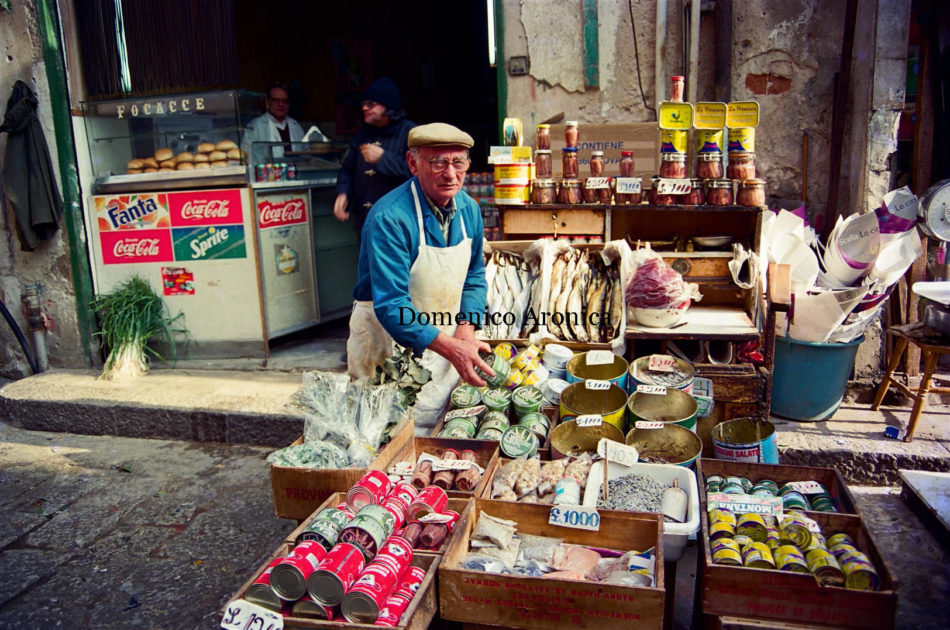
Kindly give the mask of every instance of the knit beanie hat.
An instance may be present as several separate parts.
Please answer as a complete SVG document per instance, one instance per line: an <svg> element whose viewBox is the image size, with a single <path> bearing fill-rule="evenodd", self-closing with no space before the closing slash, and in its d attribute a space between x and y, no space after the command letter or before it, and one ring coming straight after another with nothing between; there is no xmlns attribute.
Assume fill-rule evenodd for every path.
<svg viewBox="0 0 950 630"><path fill-rule="evenodd" d="M364 93L363 100L370 100L384 105L388 109L398 111L402 109L402 105L400 92L394 81L388 77L383 77L370 84Z"/></svg>

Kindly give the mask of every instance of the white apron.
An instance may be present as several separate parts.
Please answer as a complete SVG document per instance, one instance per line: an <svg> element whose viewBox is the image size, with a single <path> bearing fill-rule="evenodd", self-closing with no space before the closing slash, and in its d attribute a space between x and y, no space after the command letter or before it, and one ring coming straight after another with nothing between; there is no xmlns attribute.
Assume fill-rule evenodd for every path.
<svg viewBox="0 0 950 630"><path fill-rule="evenodd" d="M409 295L414 308L420 313L450 313L453 320L460 307L462 293L470 262L472 238L468 238L464 222L460 217L462 239L457 245L444 247L427 246L423 225L423 215L414 181L411 187L418 224L420 242L418 255L410 270L409 281ZM375 367L393 353L393 340L376 318L372 301L356 301L350 321L350 336L347 343L348 371L352 378L372 377ZM450 361L427 349L421 359L421 364L432 372L432 380L424 386L417 397L413 414L417 433L425 435L436 423L439 415L460 377ZM454 322L444 326L436 326L442 332L453 336L457 327Z"/></svg>

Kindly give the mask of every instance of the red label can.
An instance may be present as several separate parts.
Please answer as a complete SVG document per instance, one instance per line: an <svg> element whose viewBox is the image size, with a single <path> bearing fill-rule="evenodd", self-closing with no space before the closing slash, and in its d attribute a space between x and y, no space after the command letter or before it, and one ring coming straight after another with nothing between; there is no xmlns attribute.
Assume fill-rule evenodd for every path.
<svg viewBox="0 0 950 630"><path fill-rule="evenodd" d="M403 538L395 536L392 536L386 540L378 551L373 561L374 563L383 562L388 564L395 570L398 577L402 578L412 562L413 554L413 550L410 543Z"/></svg>
<svg viewBox="0 0 950 630"><path fill-rule="evenodd" d="M394 515L396 520L395 525L396 529L400 528L405 524L406 516L408 509L408 503L404 502L401 496L390 495L383 499L381 506Z"/></svg>
<svg viewBox="0 0 950 630"><path fill-rule="evenodd" d="M354 545L346 543L337 543L320 563L307 581L307 591L313 600L322 604L332 606L340 603L346 591L364 569L365 561L362 551Z"/></svg>
<svg viewBox="0 0 950 630"><path fill-rule="evenodd" d="M391 490L392 484L385 472L376 470L370 470L347 492L346 503L349 509L355 513L366 504L379 504Z"/></svg>
<svg viewBox="0 0 950 630"><path fill-rule="evenodd" d="M393 488L389 496L400 497L407 506L411 504L418 495L418 490L411 483L403 482L398 482Z"/></svg>
<svg viewBox="0 0 950 630"><path fill-rule="evenodd" d="M430 485L421 490L417 498L410 506L407 518L407 522L413 522L418 521L420 517L433 512L441 513L446 509L448 502L448 494L441 488Z"/></svg>
<svg viewBox="0 0 950 630"><path fill-rule="evenodd" d="M272 590L270 583L270 576L274 567L284 559L282 556L275 557L265 570L259 574L255 580L247 589L244 595L244 599L274 611L280 611L283 605L283 603L278 595Z"/></svg>
<svg viewBox="0 0 950 630"><path fill-rule="evenodd" d="M393 593L386 601L383 608L380 611L375 624L377 625L394 627L399 625L400 619L410 604L410 600L397 593Z"/></svg>
<svg viewBox="0 0 950 630"><path fill-rule="evenodd" d="M341 604L341 610L345 618L352 623L373 623L377 618L380 610L393 591L398 581L398 577L395 571L387 564L374 562L367 566L346 593Z"/></svg>
<svg viewBox="0 0 950 630"><path fill-rule="evenodd" d="M290 601L297 600L307 592L307 583L309 578L327 554L326 550L318 543L314 541L305 541L295 547L291 553L275 565L271 571L270 578L270 584L273 591L282 599Z"/></svg>
<svg viewBox="0 0 950 630"><path fill-rule="evenodd" d="M399 595L411 600L418 591L426 575L426 571L419 567L411 566L403 577L401 583L394 593L394 595Z"/></svg>

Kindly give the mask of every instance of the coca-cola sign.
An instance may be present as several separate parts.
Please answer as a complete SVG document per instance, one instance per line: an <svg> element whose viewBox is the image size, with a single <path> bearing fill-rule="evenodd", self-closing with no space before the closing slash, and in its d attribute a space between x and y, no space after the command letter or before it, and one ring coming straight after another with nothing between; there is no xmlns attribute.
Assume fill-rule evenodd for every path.
<svg viewBox="0 0 950 630"><path fill-rule="evenodd" d="M288 195L280 195L260 200L257 205L259 216L259 225L260 229L272 228L295 224L304 223L308 220L307 203L303 197Z"/></svg>
<svg viewBox="0 0 950 630"><path fill-rule="evenodd" d="M172 227L181 227L211 225L230 225L243 223L241 191L236 188L227 190L182 192L168 194L168 201L171 218Z"/></svg>
<svg viewBox="0 0 950 630"><path fill-rule="evenodd" d="M154 229L150 230L118 231L100 233L100 241L103 264L126 264L156 262L164 262L173 260L173 251L171 238L169 230Z"/></svg>

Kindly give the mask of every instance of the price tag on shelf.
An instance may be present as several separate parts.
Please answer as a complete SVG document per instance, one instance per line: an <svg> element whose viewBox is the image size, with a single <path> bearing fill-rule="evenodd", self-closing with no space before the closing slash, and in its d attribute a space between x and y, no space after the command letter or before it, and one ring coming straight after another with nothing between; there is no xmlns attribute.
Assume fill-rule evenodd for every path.
<svg viewBox="0 0 950 630"><path fill-rule="evenodd" d="M638 385L636 389L636 393L663 395L666 395L668 389L664 386L656 385Z"/></svg>
<svg viewBox="0 0 950 630"><path fill-rule="evenodd" d="M674 179L660 178L657 182L657 194L664 195L677 195L690 193L691 188L691 184L689 179Z"/></svg>
<svg viewBox="0 0 950 630"><path fill-rule="evenodd" d="M799 492L803 494L816 494L824 492L826 491L820 484L815 481L793 481L786 484Z"/></svg>
<svg viewBox="0 0 950 630"><path fill-rule="evenodd" d="M597 509L593 507L573 506L566 506L562 505L552 507L550 513L549 520L549 524L559 526L592 531L599 531L600 517Z"/></svg>
<svg viewBox="0 0 950 630"><path fill-rule="evenodd" d="M600 391L608 390L612 384L608 381L604 380L591 379L585 380L585 388L589 390Z"/></svg>
<svg viewBox="0 0 950 630"><path fill-rule="evenodd" d="M575 418L576 425L579 427L589 427L600 426L603 422L603 417L599 414L583 414L585 415L580 415Z"/></svg>
<svg viewBox="0 0 950 630"><path fill-rule="evenodd" d="M657 421L644 421L640 420L635 422L634 427L637 429L647 429L651 430L656 429L662 429L665 425L665 423Z"/></svg>
<svg viewBox="0 0 950 630"><path fill-rule="evenodd" d="M615 178L616 194L636 194L641 192L642 178L624 177Z"/></svg>
<svg viewBox="0 0 950 630"><path fill-rule="evenodd" d="M608 350L593 350L586 353L586 365L590 366L597 365L609 365L614 363L615 357L614 353Z"/></svg>
<svg viewBox="0 0 950 630"><path fill-rule="evenodd" d="M604 189L609 188L610 177L588 177L585 182L585 187L590 190L597 189Z"/></svg>
<svg viewBox="0 0 950 630"><path fill-rule="evenodd" d="M238 599L227 605L220 627L226 630L283 630L283 617L279 614L242 599Z"/></svg>
<svg viewBox="0 0 950 630"><path fill-rule="evenodd" d="M648 371L669 372L673 372L674 368L675 358L669 355L654 354L649 356Z"/></svg>
<svg viewBox="0 0 950 630"><path fill-rule="evenodd" d="M614 462L624 466L628 466L637 463L639 455L636 448L602 437L598 444L597 451L599 455L609 462Z"/></svg>
<svg viewBox="0 0 950 630"><path fill-rule="evenodd" d="M469 460L451 459L448 460L439 460L433 464L432 468L433 472L448 471L450 470L455 471L467 470L475 463Z"/></svg>

